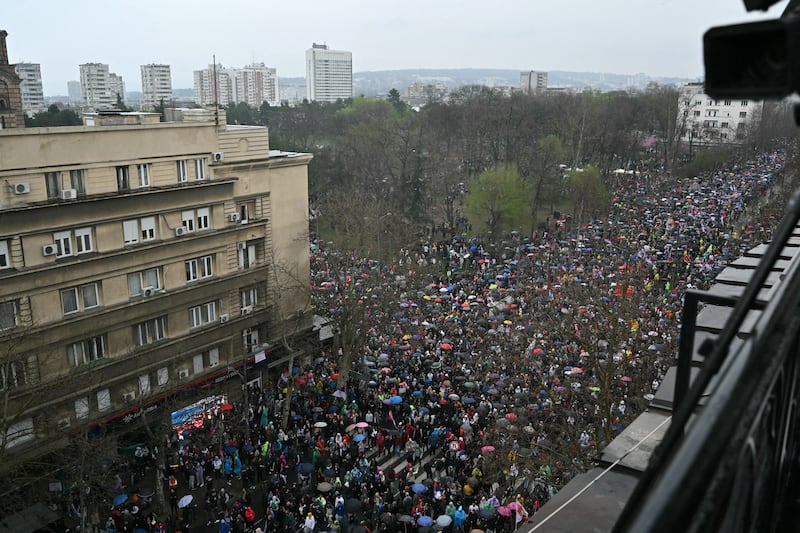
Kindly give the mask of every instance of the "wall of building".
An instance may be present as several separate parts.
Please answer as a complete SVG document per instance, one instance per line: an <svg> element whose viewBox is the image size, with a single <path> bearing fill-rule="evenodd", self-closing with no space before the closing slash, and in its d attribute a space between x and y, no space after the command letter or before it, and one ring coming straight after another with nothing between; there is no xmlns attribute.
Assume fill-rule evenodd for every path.
<svg viewBox="0 0 800 533"><path fill-rule="evenodd" d="M195 122L21 130L16 135L2 131L0 159L0 311L13 309L13 327L0 326L0 348L12 347L0 361L0 369L23 363L26 371L12 386L10 408L23 425L29 422L37 438L51 438L54 433L112 417L140 401L200 381L263 350L264 342L279 343L278 333L301 331L311 318L302 314L308 307L307 176L308 154L270 153L267 128L216 126L212 123ZM62 186L71 185L70 170L83 170L85 192L74 199L47 198L46 173L60 172ZM118 190L117 167L129 168L130 189ZM138 165L150 168L148 186L138 187ZM163 327L163 335L141 341L141 332L153 331L155 323ZM58 394L38 395L39 388L59 383ZM186 180L179 177L179 161L186 161ZM18 183L28 184L29 192L14 192ZM198 180L195 163L199 161L203 173ZM31 443L27 435L16 443ZM151 389L143 390L140 383L150 383Z"/></svg>

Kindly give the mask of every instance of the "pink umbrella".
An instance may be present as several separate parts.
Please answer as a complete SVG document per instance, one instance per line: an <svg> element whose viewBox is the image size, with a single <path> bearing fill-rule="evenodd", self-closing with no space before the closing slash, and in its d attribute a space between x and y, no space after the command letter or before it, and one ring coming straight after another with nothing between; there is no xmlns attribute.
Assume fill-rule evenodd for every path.
<svg viewBox="0 0 800 533"><path fill-rule="evenodd" d="M366 422L359 422L354 425L358 428L365 428L369 427L369 424Z"/></svg>
<svg viewBox="0 0 800 533"><path fill-rule="evenodd" d="M501 506L497 508L497 511L500 515L508 517L509 516L513 513L512 509L511 509L506 506Z"/></svg>
<svg viewBox="0 0 800 533"><path fill-rule="evenodd" d="M384 367L380 369L381 374L382 373L389 373L391 372L391 368L387 367Z"/></svg>
<svg viewBox="0 0 800 533"><path fill-rule="evenodd" d="M584 372L583 368L577 367L573 367L571 371L572 374L581 374Z"/></svg>
<svg viewBox="0 0 800 533"><path fill-rule="evenodd" d="M518 417L516 414L512 413L507 413L505 416L506 419L509 420L513 421L518 419Z"/></svg>
<svg viewBox="0 0 800 533"><path fill-rule="evenodd" d="M486 445L481 448L482 453L488 453L493 452L495 451L495 447L490 445Z"/></svg>
<svg viewBox="0 0 800 533"><path fill-rule="evenodd" d="M626 382L631 382L632 380L632 378L628 376L622 376L621 379L621 381Z"/></svg>

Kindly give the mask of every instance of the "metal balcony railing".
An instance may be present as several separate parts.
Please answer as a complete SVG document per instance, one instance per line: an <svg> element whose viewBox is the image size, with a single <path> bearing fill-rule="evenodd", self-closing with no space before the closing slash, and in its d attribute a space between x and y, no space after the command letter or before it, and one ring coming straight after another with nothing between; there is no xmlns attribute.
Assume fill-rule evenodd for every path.
<svg viewBox="0 0 800 533"><path fill-rule="evenodd" d="M800 403L800 292L800 256L792 260L765 300L758 296L786 245L797 235L800 218L800 191L796 191L772 241L739 299L717 296L698 291L687 291L684 310L675 394L674 412L670 427L656 450L612 531L618 532L767 531L793 531L797 522L795 503L798 481L798 407ZM690 379L698 305L702 302L732 307L727 323L714 340L708 339L697 350L706 357L691 386ZM755 311L761 311L751 330L735 350L731 350L732 340L741 335L744 322Z"/></svg>

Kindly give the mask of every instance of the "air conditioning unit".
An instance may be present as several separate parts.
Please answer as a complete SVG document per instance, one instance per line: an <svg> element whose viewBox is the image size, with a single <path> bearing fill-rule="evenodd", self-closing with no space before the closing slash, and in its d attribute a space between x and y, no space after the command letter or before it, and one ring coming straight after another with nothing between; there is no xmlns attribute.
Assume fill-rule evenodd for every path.
<svg viewBox="0 0 800 533"><path fill-rule="evenodd" d="M63 200L73 200L77 199L77 190L75 189L64 189L60 191L60 199Z"/></svg>
<svg viewBox="0 0 800 533"><path fill-rule="evenodd" d="M244 315L251 314L253 311L253 306L251 305L247 305L249 306L243 306L241 309L241 314Z"/></svg>
<svg viewBox="0 0 800 533"><path fill-rule="evenodd" d="M189 377L189 370L184 368L179 370L178 375L179 379L185 379Z"/></svg>
<svg viewBox="0 0 800 533"><path fill-rule="evenodd" d="M123 398L125 402L131 402L135 400L136 396L135 392L132 391L124 393Z"/></svg>
<svg viewBox="0 0 800 533"><path fill-rule="evenodd" d="M14 193L19 195L20 194L26 194L30 193L30 184L28 183L17 183L13 185L14 189Z"/></svg>
<svg viewBox="0 0 800 533"><path fill-rule="evenodd" d="M229 318L228 314L221 314L220 313L219 318L220 323L225 323L227 322Z"/></svg>
<svg viewBox="0 0 800 533"><path fill-rule="evenodd" d="M237 213L233 213L229 214L229 221L234 222L238 222L239 220L239 214Z"/></svg>
<svg viewBox="0 0 800 533"><path fill-rule="evenodd" d="M145 297L150 297L157 293L158 291L156 288L152 287L143 287L142 292L142 296Z"/></svg>
<svg viewBox="0 0 800 533"><path fill-rule="evenodd" d="M188 233L188 229L184 226L180 226L175 228L175 235L178 236L182 236Z"/></svg>
<svg viewBox="0 0 800 533"><path fill-rule="evenodd" d="M212 155L212 160L215 162L219 162L223 161L225 156L224 152L219 151L221 152L214 152Z"/></svg>
<svg viewBox="0 0 800 533"><path fill-rule="evenodd" d="M47 244L42 247L42 252L44 256L49 256L56 255L58 251L58 248L56 244Z"/></svg>

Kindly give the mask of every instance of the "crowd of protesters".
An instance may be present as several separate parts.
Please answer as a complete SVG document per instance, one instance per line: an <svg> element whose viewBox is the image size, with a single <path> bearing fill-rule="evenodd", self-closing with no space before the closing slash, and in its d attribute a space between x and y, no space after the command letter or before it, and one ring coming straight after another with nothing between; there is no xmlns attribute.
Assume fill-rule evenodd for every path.
<svg viewBox="0 0 800 533"><path fill-rule="evenodd" d="M349 372L341 365L347 354L335 343L295 367L283 369L276 381L248 389L248 401L206 412L202 426L172 437L164 470L172 517L185 526L182 530L257 531L431 531L512 530L535 517L536 510L573 476L590 468L596 454L648 404L676 355L683 293L688 287L708 288L721 269L751 247L769 239L781 213L768 198L782 183L781 173L788 151L778 150L744 159L724 170L686 179L646 172L616 175L611 211L579 225L560 212L530 235L512 233L490 243L461 234L466 220L439 239L428 239L385 263L344 254L324 244L312 254L312 288L318 314L333 321L346 320L361 339ZM188 503L178 500L186 488L193 496Z"/></svg>

